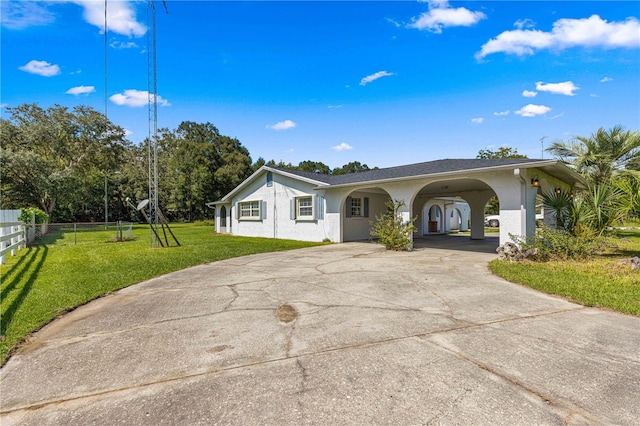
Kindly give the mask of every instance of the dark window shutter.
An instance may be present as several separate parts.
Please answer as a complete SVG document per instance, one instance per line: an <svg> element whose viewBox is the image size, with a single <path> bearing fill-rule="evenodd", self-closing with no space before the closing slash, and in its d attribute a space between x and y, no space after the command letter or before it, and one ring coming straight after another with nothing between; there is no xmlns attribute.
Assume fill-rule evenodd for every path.
<svg viewBox="0 0 640 426"><path fill-rule="evenodd" d="M363 201L364 207L363 205L364 211L364 217L369 217L369 198L364 197Z"/></svg>
<svg viewBox="0 0 640 426"><path fill-rule="evenodd" d="M317 201L317 197L316 195L312 195L311 206L312 204L312 220L317 220L318 218Z"/></svg>
<svg viewBox="0 0 640 426"><path fill-rule="evenodd" d="M261 202L261 217L263 220L267 219L267 202L268 201L264 200L262 201Z"/></svg>
<svg viewBox="0 0 640 426"><path fill-rule="evenodd" d="M346 217L349 218L352 216L352 199L351 197L347 197L346 202Z"/></svg>
<svg viewBox="0 0 640 426"><path fill-rule="evenodd" d="M317 196L316 199L317 203L316 204L317 209L316 213L316 217L319 221L324 219L324 196Z"/></svg>
<svg viewBox="0 0 640 426"><path fill-rule="evenodd" d="M295 198L292 198L290 201L290 218L291 220L295 220L296 218L296 202Z"/></svg>

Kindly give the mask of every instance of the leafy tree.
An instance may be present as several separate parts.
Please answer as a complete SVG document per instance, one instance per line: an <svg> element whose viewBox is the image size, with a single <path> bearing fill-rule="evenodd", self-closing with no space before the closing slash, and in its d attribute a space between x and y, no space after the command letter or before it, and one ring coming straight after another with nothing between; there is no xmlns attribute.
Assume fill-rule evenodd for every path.
<svg viewBox="0 0 640 426"><path fill-rule="evenodd" d="M298 166L294 166L294 165L290 163L286 163L282 160L281 160L277 163L272 159L265 163L266 166L283 169L298 170Z"/></svg>
<svg viewBox="0 0 640 426"><path fill-rule="evenodd" d="M97 209L104 205L102 188L104 184L97 185L95 176L112 172L118 165L120 158L129 146L124 129L110 122L103 114L85 106L77 106L70 111L67 107L57 105L44 109L35 104L24 104L17 107L6 108L10 119L2 119L1 146L0 158L2 166L2 203L4 207L39 207L55 221L64 220L76 214L83 203L86 210Z"/></svg>
<svg viewBox="0 0 640 426"><path fill-rule="evenodd" d="M329 174L331 170L327 165L321 162L310 161L306 160L308 161L303 161L299 163L297 169L303 171L310 172L314 173Z"/></svg>
<svg viewBox="0 0 640 426"><path fill-rule="evenodd" d="M478 153L476 157L478 159L494 159L517 158L527 158L527 156L518 153L516 149L508 147L500 147L497 151L493 151L489 149L481 149ZM495 215L499 214L499 202L498 198L494 196L487 203L485 207L485 215Z"/></svg>
<svg viewBox="0 0 640 426"><path fill-rule="evenodd" d="M234 188L253 172L249 151L236 139L221 135L216 127L210 123L198 123L186 121L181 123L176 130L161 129L158 142L159 188L160 206L175 219L193 220L206 218L209 212L205 202L220 198Z"/></svg>
<svg viewBox="0 0 640 426"><path fill-rule="evenodd" d="M263 157L259 157L252 165L252 167L251 167L253 172L257 171L259 168L266 164L266 162Z"/></svg>
<svg viewBox="0 0 640 426"><path fill-rule="evenodd" d="M362 164L356 160L355 162L351 162L340 167L334 168L331 173L334 175L340 175L365 171L371 170L367 164ZM378 168L373 168L376 169Z"/></svg>
<svg viewBox="0 0 640 426"><path fill-rule="evenodd" d="M500 147L497 151L493 151L489 149L481 149L478 153L476 157L478 159L494 159L517 158L527 158L527 156L518 153L516 149L509 147Z"/></svg>

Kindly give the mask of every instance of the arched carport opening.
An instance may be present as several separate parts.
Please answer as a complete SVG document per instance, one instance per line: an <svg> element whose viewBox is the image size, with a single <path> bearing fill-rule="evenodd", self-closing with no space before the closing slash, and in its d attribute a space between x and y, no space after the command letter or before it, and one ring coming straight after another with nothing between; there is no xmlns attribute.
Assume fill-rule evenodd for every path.
<svg viewBox="0 0 640 426"><path fill-rule="evenodd" d="M424 221L427 223L423 223L423 231L426 229L426 234L423 232L423 235L430 234L441 233L445 232L443 226L444 222L443 213L440 205L436 204L427 204L428 208L424 209L425 214Z"/></svg>
<svg viewBox="0 0 640 426"><path fill-rule="evenodd" d="M388 192L381 188L377 187L367 187L353 190L344 197L341 204L342 226L341 233L343 242L367 240L371 237L371 222L375 221L376 216L379 216L385 213L387 208L387 203L391 198Z"/></svg>
<svg viewBox="0 0 640 426"><path fill-rule="evenodd" d="M467 224L463 220L464 216L460 208L454 205L450 212L448 217L449 225L450 232L454 232L465 231L468 229L468 219L466 220Z"/></svg>
<svg viewBox="0 0 640 426"><path fill-rule="evenodd" d="M457 228L461 231L466 231L471 228L471 239L484 239L484 208L488 199L495 195L495 191L486 183L479 179L473 178L459 178L457 179L445 179L432 182L424 186L417 192L412 204L412 215L417 218L415 223L418 228L416 236L427 236L435 234L443 234L451 232ZM433 221L433 212L439 212L439 220Z"/></svg>

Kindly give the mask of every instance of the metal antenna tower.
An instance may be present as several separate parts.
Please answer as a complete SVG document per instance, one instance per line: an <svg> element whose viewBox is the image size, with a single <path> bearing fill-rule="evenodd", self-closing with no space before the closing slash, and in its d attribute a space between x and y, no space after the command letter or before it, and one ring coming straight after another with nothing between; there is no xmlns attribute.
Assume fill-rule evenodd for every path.
<svg viewBox="0 0 640 426"><path fill-rule="evenodd" d="M156 12L153 0L149 1L147 11L147 22L149 27L149 31L147 35L148 67L148 136L149 142L148 146L149 206L149 222L151 227L150 238L151 247L158 247L159 242L158 237L159 210L158 201L158 170L157 159L158 155L157 138L157 73L156 68L157 64L156 55ZM165 10L168 14L167 3L163 0Z"/></svg>
<svg viewBox="0 0 640 426"><path fill-rule="evenodd" d="M157 237L158 217L157 213L158 207L157 142L157 84L156 61L156 16L154 3L150 0L147 10L147 22L149 27L149 31L147 35L148 69L148 152L149 202L149 223L151 227L150 238L151 247L157 247L159 242Z"/></svg>

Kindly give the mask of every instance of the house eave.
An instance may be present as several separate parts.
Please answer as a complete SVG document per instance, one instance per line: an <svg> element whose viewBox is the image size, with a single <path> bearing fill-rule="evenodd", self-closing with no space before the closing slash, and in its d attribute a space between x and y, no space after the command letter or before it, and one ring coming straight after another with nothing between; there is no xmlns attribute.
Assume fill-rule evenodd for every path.
<svg viewBox="0 0 640 426"><path fill-rule="evenodd" d="M533 168L552 167L560 163L558 160L541 160L525 163L476 168L444 172L430 173L424 174L398 177L357 182L329 185L322 188L319 187L314 189L326 189L368 186L389 183L400 182L412 180L423 179L464 175L471 173L479 173L496 171L511 170L518 168ZM563 166L569 171L575 174L575 179L583 180L579 175L564 165Z"/></svg>

